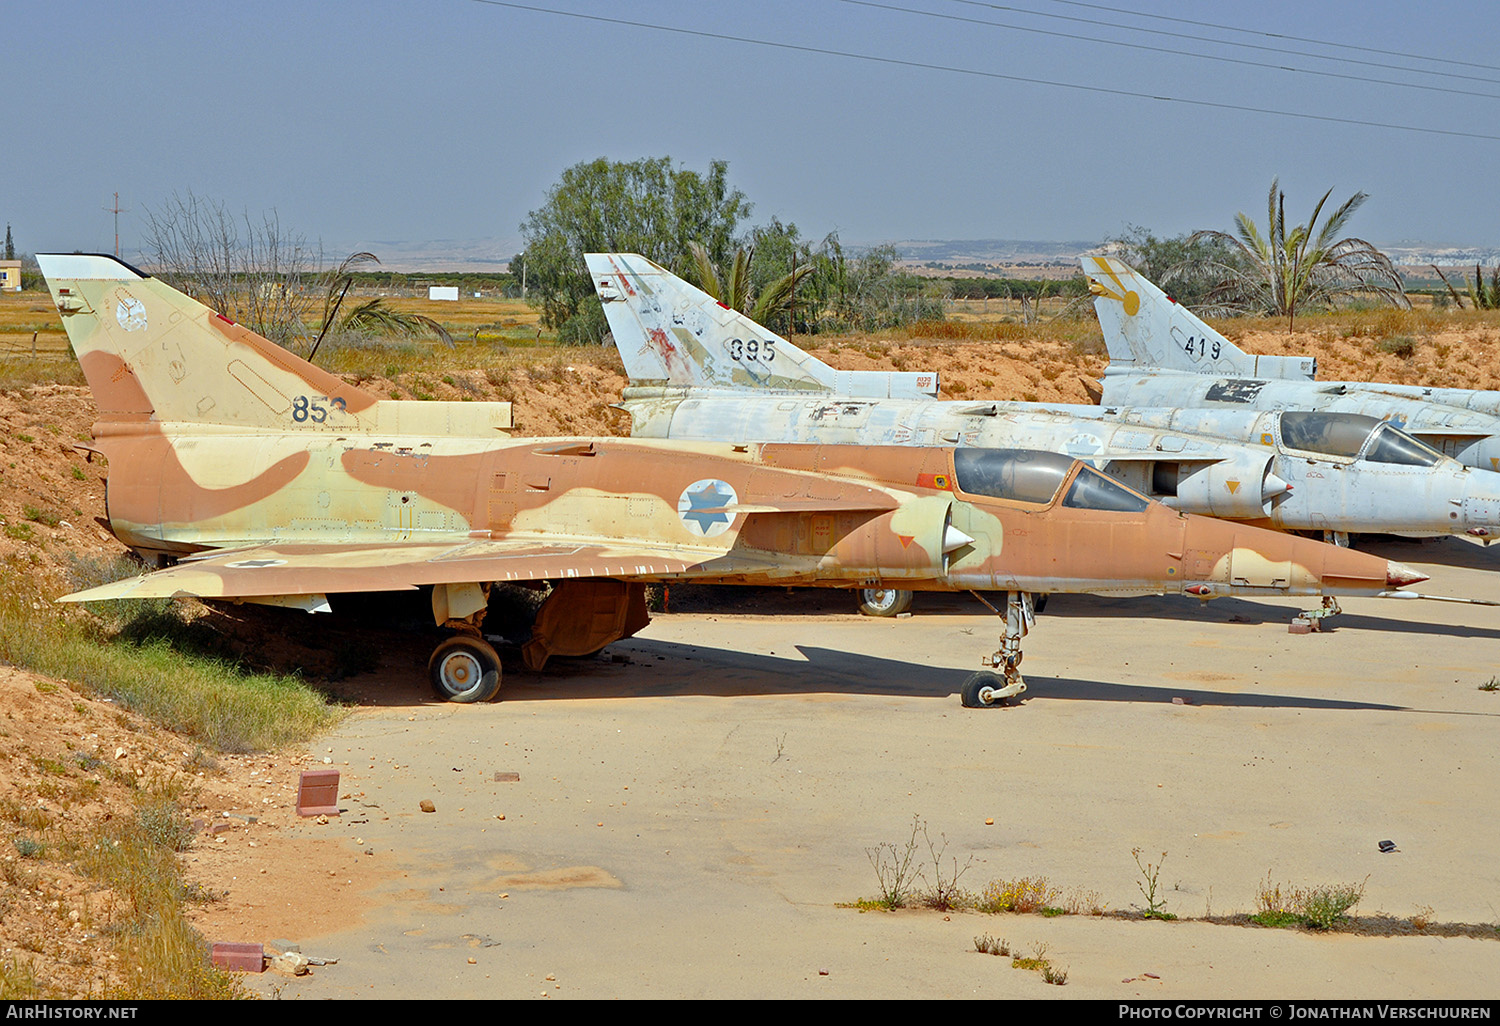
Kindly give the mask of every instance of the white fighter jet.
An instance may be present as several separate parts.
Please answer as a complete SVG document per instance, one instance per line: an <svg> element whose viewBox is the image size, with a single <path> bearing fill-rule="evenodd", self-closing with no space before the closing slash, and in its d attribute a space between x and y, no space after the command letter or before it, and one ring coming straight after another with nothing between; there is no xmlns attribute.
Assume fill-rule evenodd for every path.
<svg viewBox="0 0 1500 1026"><path fill-rule="evenodd" d="M1178 406L1247 410L1303 410L1364 415L1388 422L1464 464L1490 471L1500 470L1500 392L1351 381L1316 381L1316 357L1249 355L1123 262L1109 257L1084 257L1082 263L1089 282L1110 360L1101 383L1103 405Z"/></svg>
<svg viewBox="0 0 1500 1026"><path fill-rule="evenodd" d="M1349 533L1466 534L1487 537L1500 529L1500 474L1463 466L1390 424L1360 415L1272 410L1098 407L1084 405L936 399L936 373L840 372L637 254L589 254L588 266L631 382L620 405L632 415L634 436L695 440L875 445L1031 446L1070 455L1177 509L1282 529L1313 532L1346 544ZM864 611L888 614L899 609L903 594L867 593Z"/></svg>

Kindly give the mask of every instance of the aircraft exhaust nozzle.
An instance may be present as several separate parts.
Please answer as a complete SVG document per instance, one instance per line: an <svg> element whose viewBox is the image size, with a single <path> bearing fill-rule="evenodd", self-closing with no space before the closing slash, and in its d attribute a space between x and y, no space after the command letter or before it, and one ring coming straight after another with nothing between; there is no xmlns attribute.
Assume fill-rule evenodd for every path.
<svg viewBox="0 0 1500 1026"><path fill-rule="evenodd" d="M1387 561L1386 583L1389 587L1399 588L1429 579L1427 575L1423 574L1404 564L1394 561Z"/></svg>
<svg viewBox="0 0 1500 1026"><path fill-rule="evenodd" d="M1263 481L1262 492L1262 500L1267 501L1274 497L1285 493L1291 490L1291 485L1274 473L1268 473Z"/></svg>
<svg viewBox="0 0 1500 1026"><path fill-rule="evenodd" d="M945 527L942 551L945 555L972 543L976 540L950 524Z"/></svg>

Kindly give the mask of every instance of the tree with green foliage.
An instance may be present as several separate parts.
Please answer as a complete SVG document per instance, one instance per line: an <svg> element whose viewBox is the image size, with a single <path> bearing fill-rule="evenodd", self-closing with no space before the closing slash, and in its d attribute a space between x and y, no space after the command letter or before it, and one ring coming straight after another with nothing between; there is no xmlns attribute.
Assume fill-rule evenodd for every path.
<svg viewBox="0 0 1500 1026"><path fill-rule="evenodd" d="M729 188L726 161L712 161L706 175L674 165L670 156L618 163L602 157L568 167L550 191L543 206L531 212L521 228L526 245L524 255L529 300L541 309L543 325L558 330L560 340L571 342L601 342L608 329L583 258L586 252L637 252L683 276L690 275L692 242L701 243L714 263L723 265L736 247L735 230L752 208L741 190Z"/></svg>
<svg viewBox="0 0 1500 1026"><path fill-rule="evenodd" d="M1225 241L1243 259L1243 264L1211 264L1223 277L1215 294L1227 303L1288 317L1288 331L1292 331L1297 308L1365 292L1377 295L1402 308L1410 308L1401 277L1389 258L1364 239L1339 237L1351 217L1369 196L1359 191L1341 205L1318 228L1318 220L1332 188L1318 201L1308 222L1288 228L1284 211L1284 194L1273 177L1268 198L1268 223L1265 233L1243 212L1236 215L1236 236L1215 229L1196 232L1187 240L1190 244L1204 239Z"/></svg>
<svg viewBox="0 0 1500 1026"><path fill-rule="evenodd" d="M1106 241L1112 255L1123 261L1183 304L1199 312L1212 315L1233 312L1222 308L1216 309L1217 292L1225 277L1219 268L1232 267L1240 271L1246 270L1245 263L1237 248L1220 238L1199 237L1202 233L1161 238L1140 225L1129 225L1124 233Z"/></svg>
<svg viewBox="0 0 1500 1026"><path fill-rule="evenodd" d="M4 247L4 260L15 260L15 250L12 236L11 225L7 222Z"/></svg>
<svg viewBox="0 0 1500 1026"><path fill-rule="evenodd" d="M774 322L783 320L794 297L797 285L815 270L810 262L794 263L787 274L768 280L762 288L756 288L753 281L754 251L739 247L722 273L716 268L705 246L694 241L690 246L697 283L703 291L728 306L747 315L755 322L775 330L777 326Z"/></svg>

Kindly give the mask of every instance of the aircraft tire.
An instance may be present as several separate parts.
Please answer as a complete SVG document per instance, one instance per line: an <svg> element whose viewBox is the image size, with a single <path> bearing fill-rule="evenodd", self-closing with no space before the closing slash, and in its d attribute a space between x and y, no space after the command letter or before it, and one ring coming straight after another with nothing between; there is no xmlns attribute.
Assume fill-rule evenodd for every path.
<svg viewBox="0 0 1500 1026"><path fill-rule="evenodd" d="M961 703L965 708L990 708L1006 704L1007 699L985 702L981 696L982 689L988 688L997 690L1006 686L1002 675L989 671L979 671L967 678L960 691Z"/></svg>
<svg viewBox="0 0 1500 1026"><path fill-rule="evenodd" d="M881 617L894 617L908 610L912 604L913 594L910 590L890 589L861 589L860 594L859 610L862 615Z"/></svg>
<svg viewBox="0 0 1500 1026"><path fill-rule="evenodd" d="M501 664L497 652L484 640L466 635L460 635L448 639L437 646L429 660L428 673L434 691L445 700L462 703L474 703L490 701L499 692L501 684Z"/></svg>

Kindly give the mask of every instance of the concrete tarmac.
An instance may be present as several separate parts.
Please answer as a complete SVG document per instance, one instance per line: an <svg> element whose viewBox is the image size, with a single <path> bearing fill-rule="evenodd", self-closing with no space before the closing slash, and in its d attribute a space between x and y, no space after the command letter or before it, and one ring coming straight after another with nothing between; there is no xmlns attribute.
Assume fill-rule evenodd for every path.
<svg viewBox="0 0 1500 1026"><path fill-rule="evenodd" d="M1119 999L1500 998L1500 937L1364 936L1219 925L1202 918L1254 911L1261 886L1363 885L1357 912L1448 923L1500 923L1496 771L1500 692L1479 689L1500 672L1500 607L1350 598L1328 633L1290 636L1286 623L1305 602L1054 596L1025 643L1028 692L1020 706L970 711L959 706L958 685L997 644L997 619L970 597L920 594L909 619L862 619L843 595L754 613L669 613L604 657L508 675L501 701L478 707L398 701L356 711L326 743L343 774L344 814L331 826L386 869L361 926L300 941L305 951L339 959L306 979L253 978L254 990L308 998L1076 998ZM904 851L912 841L925 887L941 879L978 893L991 881L1043 876L1058 891L1122 911L1147 906L1148 868L1158 867L1156 901L1179 921L846 908L881 891L870 853ZM1500 551L1447 541L1370 546L1433 575L1423 592L1500 600ZM1064 987L974 948L983 933L1067 972Z"/></svg>

